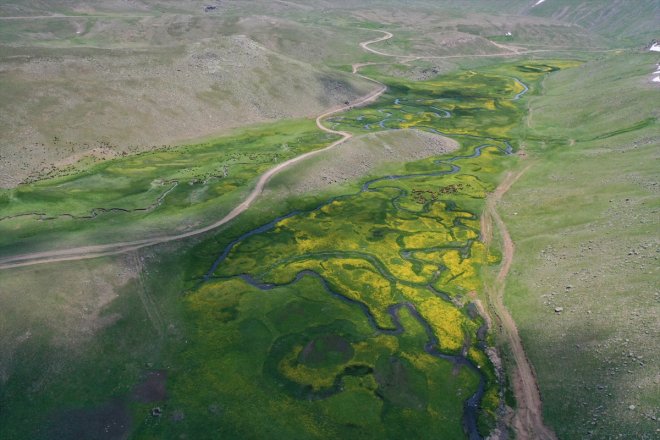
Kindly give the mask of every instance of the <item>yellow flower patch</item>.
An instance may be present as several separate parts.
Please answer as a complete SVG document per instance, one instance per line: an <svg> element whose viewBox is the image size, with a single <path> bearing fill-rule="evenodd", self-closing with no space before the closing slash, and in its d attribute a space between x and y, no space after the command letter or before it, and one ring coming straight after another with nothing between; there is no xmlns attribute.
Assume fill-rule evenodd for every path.
<svg viewBox="0 0 660 440"><path fill-rule="evenodd" d="M279 363L278 368L282 375L300 384L308 384L315 390L326 388L332 386L335 376L343 371L344 365L337 365L333 367L311 368L297 362L298 357L303 349L302 345L297 345L294 349L285 356Z"/></svg>

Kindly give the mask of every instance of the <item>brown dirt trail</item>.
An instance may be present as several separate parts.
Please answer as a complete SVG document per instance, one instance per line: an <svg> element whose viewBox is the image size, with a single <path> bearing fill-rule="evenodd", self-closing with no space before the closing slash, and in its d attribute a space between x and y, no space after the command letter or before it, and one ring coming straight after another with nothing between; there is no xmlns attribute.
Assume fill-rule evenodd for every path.
<svg viewBox="0 0 660 440"><path fill-rule="evenodd" d="M513 261L515 247L505 224L496 210L496 206L503 196L518 179L530 166L517 173L509 173L493 193L488 197L481 221L482 233L482 239L487 246L491 244L493 236L493 227L496 226L502 239L503 255L499 272L494 283L486 287L486 291L493 313L501 334L505 339L511 351L513 358L512 380L513 389L517 404L512 423L518 438L522 440L556 440L555 433L544 424L542 414L542 403L535 373L531 364L525 353L515 322L504 304L505 281Z"/></svg>
<svg viewBox="0 0 660 440"><path fill-rule="evenodd" d="M513 418L513 426L519 439L542 440L556 440L555 434L544 425L542 417L542 404L534 371L526 356L514 321L503 302L504 282L512 264L515 247L506 227L495 207L502 197L521 175L525 172L526 168L517 174L509 173L504 180L488 198L481 221L482 239L486 245L491 245L493 234L493 226L497 226L503 242L503 260L495 282L492 286L487 286L486 290L494 317L514 356L513 385L518 407ZM0 270L15 267L64 261L87 259L129 252L142 248L198 235L217 228L234 219L250 207L273 176L292 165L345 142L354 136L351 133L333 130L323 125L323 119L333 114L373 102L387 90L385 85L358 72L360 68L369 65L383 63L357 63L352 66L354 74L378 85L377 89L357 101L331 109L316 118L317 127L326 132L340 135L341 138L325 148L300 155L276 166L262 175L249 195L227 215L210 225L183 233L127 242L121 242L56 250L11 256L0 259ZM545 52L545 50L528 50L498 54L434 56L401 56L389 54L370 48L369 45L392 38L394 34L384 31L378 31L384 33L382 37L360 43L360 47L366 51L383 56L396 58L404 64L419 59L434 59L476 57L503 57L538 52ZM160 327L161 317L153 313L149 315L156 328ZM148 313L153 310L149 306L148 298L143 298Z"/></svg>
<svg viewBox="0 0 660 440"><path fill-rule="evenodd" d="M328 110L316 118L316 125L323 131L341 136L341 138L324 148L306 153L281 163L262 174L253 189L244 200L225 216L212 224L180 234L164 236L141 240L111 243L100 245L87 246L10 256L0 259L0 270L9 268L64 261L69 261L86 259L119 254L136 250L141 248L195 236L217 228L229 222L248 209L262 192L265 186L272 177L292 165L342 144L353 137L352 133L333 130L323 125L323 119L333 114L371 103L386 91L385 85L373 79L358 73L359 65L355 64L353 68L353 73L362 78L378 85L378 88L367 95L354 102ZM386 32L384 36L359 44L363 49L370 50L367 45L392 38L392 34Z"/></svg>

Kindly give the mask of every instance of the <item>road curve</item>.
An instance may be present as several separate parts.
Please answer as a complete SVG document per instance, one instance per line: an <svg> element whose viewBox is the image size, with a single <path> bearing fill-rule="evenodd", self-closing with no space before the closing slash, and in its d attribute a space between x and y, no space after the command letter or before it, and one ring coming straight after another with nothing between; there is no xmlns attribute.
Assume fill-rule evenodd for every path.
<svg viewBox="0 0 660 440"><path fill-rule="evenodd" d="M493 41L489 41L496 47L506 50L506 52L487 54L457 55L400 55L383 52L369 47L369 45L375 43L387 40L392 38L393 34L387 31L371 29L365 29L381 32L385 34L384 36L379 38L360 43L360 47L366 51L370 52L377 55L404 60L403 63L419 60L424 60L464 58L497 57L506 57L537 53L558 52L580 52L591 53L614 52L621 49L593 49L589 50L571 49L534 49L516 48L498 43ZM364 65L375 64L379 63L365 63Z"/></svg>
<svg viewBox="0 0 660 440"><path fill-rule="evenodd" d="M557 440L555 435L542 421L542 404L533 368L526 356L514 321L503 302L504 282L513 260L514 245L504 223L495 209L497 203L516 180L521 176L526 169L516 174L509 174L493 193L488 197L482 219L482 239L488 246L492 239L493 222L496 224L503 240L503 258L500 271L494 284L486 289L503 336L507 339L513 354L515 363L513 387L518 407L513 418L513 425L519 438L525 440ZM348 132L334 130L323 125L323 119L337 113L373 102L387 90L385 85L369 77L359 74L359 68L380 63L353 63L352 68L353 74L378 85L377 89L357 101L328 110L316 118L316 127L325 132L340 135L341 138L324 148L303 154L282 163L262 174L253 189L246 198L223 218L207 226L180 234L164 236L148 239L41 252L13 256L0 259L0 270L24 266L64 261L81 260L123 253L146 247L195 236L215 229L231 221L247 210L262 192L269 180L281 171L294 164L344 143L354 136ZM392 33L380 30L384 35L378 38L359 43L362 49L377 55L401 59L405 62L421 59L437 59L467 57L490 57L519 55L527 53L543 52L547 50L532 50L499 54L434 56L402 56L389 54L370 48L371 44L387 40L393 37Z"/></svg>
<svg viewBox="0 0 660 440"><path fill-rule="evenodd" d="M128 252L141 248L190 237L204 233L219 227L234 219L248 208L261 193L267 182L276 174L291 165L342 143L352 137L351 133L336 131L326 127L322 123L322 119L330 115L371 102L378 98L386 89L383 84L369 77L359 74L359 69L364 66L383 63L372 63L355 63L352 68L354 74L378 85L378 89L368 95L353 103L332 109L319 116L316 121L317 127L326 132L340 135L342 138L323 149L307 153L280 164L263 174L248 197L223 218L208 226L176 235L170 235L141 240L77 247L66 249L23 254L0 258L0 270L31 265L62 261L68 261L95 258ZM468 55L430 56L403 56L385 53L368 47L372 44L384 41L393 37L392 33L381 30L372 30L385 34L378 38L359 43L360 47L364 50L377 55L400 59L405 63L421 59L435 59L477 57L493 57L517 55L534 52L544 52L544 50L522 51L515 53ZM42 18L61 18L61 16L51 16ZM3 17L7 18L25 18L23 17Z"/></svg>
<svg viewBox="0 0 660 440"><path fill-rule="evenodd" d="M262 174L253 189L245 199L224 217L213 223L204 227L175 235L169 235L147 239L87 246L17 255L0 259L0 270L25 266L63 261L69 261L95 258L123 253L146 247L195 236L215 229L233 220L250 207L261 193L270 179L281 171L294 164L344 143L354 136L348 132L334 130L323 125L323 119L333 114L373 102L387 90L385 85L373 79L358 73L359 68L365 64L352 65L354 74L378 85L377 89L367 95L352 103L336 107L325 112L316 118L316 126L324 132L340 135L341 138L324 148L306 153L281 163ZM381 31L387 34L380 38L360 43L360 47L369 51L373 51L368 46L373 43L383 41L393 37L392 33Z"/></svg>
<svg viewBox="0 0 660 440"><path fill-rule="evenodd" d="M363 42L359 43L359 46L364 50L378 55L391 57L392 55L370 48L369 45L390 39L393 37L393 34L387 31L379 30L377 31L385 34L381 37Z"/></svg>

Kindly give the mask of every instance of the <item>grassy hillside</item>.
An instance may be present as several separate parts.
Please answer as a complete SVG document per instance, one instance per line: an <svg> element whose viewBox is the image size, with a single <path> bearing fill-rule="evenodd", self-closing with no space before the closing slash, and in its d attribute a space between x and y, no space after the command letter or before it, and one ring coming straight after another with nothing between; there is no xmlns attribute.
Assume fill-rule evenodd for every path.
<svg viewBox="0 0 660 440"><path fill-rule="evenodd" d="M231 10L209 14L197 11L186 14L162 13L152 8L138 13L130 9L101 16L19 19L0 19L0 166L3 170L0 185L11 186L27 178L43 174L54 165L61 167L74 156L100 148L108 151L102 157L144 151L160 146L226 133L229 129L248 124L297 117L315 116L330 107L368 93L374 86L345 72L329 68L311 57L298 56L269 42L291 34L288 27L270 27L267 36L249 21L239 21ZM347 35L343 37L334 30L326 29L324 40L316 40L308 52L313 52L326 40L358 50L359 36ZM305 35L317 32L317 28L298 25L293 44L302 44ZM267 46L249 36L252 30Z"/></svg>
<svg viewBox="0 0 660 440"><path fill-rule="evenodd" d="M486 249L480 217L489 194L511 168L527 169L498 207L517 247L505 297L538 377L546 421L562 439L655 438L658 432L658 263L658 85L650 81L658 56L639 49L657 34L658 1L483 0L318 0L156 1L0 0L0 188L0 225L0 255L174 234L207 225L241 202L259 174L284 160L328 144L337 137L318 130L311 116L373 90L374 84L349 73L352 63L365 63L359 72L387 83L388 89L376 102L325 118L326 126L356 134L351 141L277 175L257 202L237 220L202 235L112 257L0 270L0 435L1 439L232 438L464 438L506 428L507 405L516 406L499 377L500 356L492 350L498 330L487 332L479 301L500 258L498 249ZM372 47L388 54L422 57L393 65L395 59L360 49L358 42L377 37L379 28L396 34Z"/></svg>
<svg viewBox="0 0 660 440"><path fill-rule="evenodd" d="M109 146L101 158L118 153L145 151L155 147L215 135L244 124L319 114L323 109L366 93L370 85L347 74L351 62L378 61L384 58L364 52L356 45L374 34L360 28L386 28L395 33L394 39L380 44L379 49L392 54L436 57L508 53L515 50L592 50L621 45L641 47L654 36L658 2L569 2L549 0L533 8L530 1L411 1L402 9L397 1L360 2L309 0L299 2L246 0L209 4L199 1L169 2L144 2L59 0L54 2L2 0L0 4L0 166L12 173L3 173L0 186L12 186L30 176L40 176L52 166L60 167L78 154ZM443 60L429 60L431 70L446 71L449 66Z"/></svg>
<svg viewBox="0 0 660 440"><path fill-rule="evenodd" d="M525 12L530 15L541 17L549 17L561 22L574 24L583 27L591 32L611 38L619 44L623 44L635 47L642 47L652 39L658 37L658 21L660 17L660 3L654 0L641 0L637 1L615 0L606 1L598 0L575 1L569 0L547 0L538 6L526 8ZM528 3L535 3L530 0Z"/></svg>
<svg viewBox="0 0 660 440"><path fill-rule="evenodd" d="M530 101L531 116L527 133L527 158L520 166L532 166L505 197L500 210L516 245L516 254L506 296L521 333L528 354L537 371L547 421L562 439L613 438L619 436L644 439L655 438L658 401L656 368L660 353L654 341L660 336L657 324L658 234L658 212L660 205L657 183L658 137L657 86L649 82L649 71L656 57L645 54L615 56L552 75L544 82L544 94Z"/></svg>
<svg viewBox="0 0 660 440"><path fill-rule="evenodd" d="M500 397L496 372L486 348L492 342L471 299L480 286L479 269L497 263L499 254L488 252L480 240L478 215L489 192L512 157L506 153L508 136L523 112L521 79L535 85L543 75L540 71L509 64L484 72L461 72L421 83L389 79L389 92L368 106L327 118L327 123L355 132L372 132L354 147L374 151L373 138L406 143L408 138L375 133L404 128L451 133L457 140L425 153L435 135L420 135L419 156L409 151L389 163L382 161L351 175L340 190L310 192L301 197L265 200L237 221L205 237L136 252L120 258L0 271L0 327L0 370L2 374L0 432L3 438L159 438L171 436L249 438L381 438L389 433L398 436L464 438L466 430L485 433L496 426ZM178 173L189 182L205 177L207 168L176 170L188 159L210 167L215 145L145 154L92 166L87 174L42 181L28 190L21 187L8 201L34 202L51 210L83 208L71 205L95 196L111 198L117 195L99 190L109 178L128 184L117 192L130 194L132 175L147 177L149 172ZM226 149L254 142L254 148L295 142L274 129L237 135ZM309 149L304 123L275 125ZM69 201L55 190L61 184L74 186L81 197ZM184 192L205 198L193 185ZM265 153L242 153L260 159ZM451 156L436 155L451 150Z"/></svg>

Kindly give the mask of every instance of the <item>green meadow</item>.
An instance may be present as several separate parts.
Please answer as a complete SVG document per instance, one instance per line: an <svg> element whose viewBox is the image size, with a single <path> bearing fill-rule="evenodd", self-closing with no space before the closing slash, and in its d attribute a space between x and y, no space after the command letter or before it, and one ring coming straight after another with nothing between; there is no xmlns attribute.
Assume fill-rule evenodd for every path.
<svg viewBox="0 0 660 440"><path fill-rule="evenodd" d="M622 53L553 74L544 83L543 92L529 99L530 112L522 132L527 148L526 165L532 165L503 198L500 211L516 245L516 255L507 284L506 303L518 326L527 354L535 367L544 403L544 418L561 439L635 438L648 439L657 437L657 409L660 404L657 383L658 344L648 342L657 337L658 223L658 153L657 85L650 82L649 68L657 61L653 53Z"/></svg>
<svg viewBox="0 0 660 440"><path fill-rule="evenodd" d="M95 336L92 344L58 371L44 372L42 385L24 394L29 372L52 355L20 353L2 397L13 404L0 414L3 435L7 438L69 436L114 419L123 421L112 428L139 438L463 438L467 435L485 435L496 426L497 411L503 407L504 391L485 349L495 343L472 301L482 294L482 270L499 262L499 254L481 243L479 218L488 193L494 189L502 173L516 163L514 134L524 114L524 102L548 72L576 64L532 61L458 73L419 83L380 77L389 90L377 103L334 116L325 123L357 134L410 127L450 135L462 145L455 153L397 165L343 188L342 194L318 194L279 202L264 200L217 234L194 243L167 243L158 252L139 251L151 270L122 289L147 293L125 296L104 312L122 317ZM4 193L6 218L0 225L26 234L25 248L55 233L92 234L101 226L115 232L134 218L147 229L189 216L205 222L240 198L257 175L282 160L325 145L334 138L317 131L310 121L295 121L246 130L224 140L108 161L75 173L27 185ZM79 195L62 199L62 187ZM101 377L93 366L104 365Z"/></svg>
<svg viewBox="0 0 660 440"><path fill-rule="evenodd" d="M657 439L660 429L658 283L660 253L658 179L658 53L648 50L657 36L660 1L545 0L313 0L161 1L0 0L0 440L373 439L484 440L541 437L546 427L562 440ZM246 200L266 171L313 150L319 153L279 170L239 216L211 229ZM345 142L320 152L341 137L318 129L315 117L343 104L350 107L323 119L325 127L353 135ZM378 81L387 89L367 106L349 106L377 88Z"/></svg>
<svg viewBox="0 0 660 440"><path fill-rule="evenodd" d="M230 211L249 191L259 175L280 162L327 145L339 137L320 132L312 120L295 120L244 129L233 135L199 144L169 148L102 162L85 167L84 161L63 172L61 176L21 185L14 189L0 190L0 254L26 252L57 243L62 246L116 241L117 235L127 240L165 234L173 230L181 231L208 224Z"/></svg>

